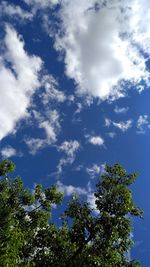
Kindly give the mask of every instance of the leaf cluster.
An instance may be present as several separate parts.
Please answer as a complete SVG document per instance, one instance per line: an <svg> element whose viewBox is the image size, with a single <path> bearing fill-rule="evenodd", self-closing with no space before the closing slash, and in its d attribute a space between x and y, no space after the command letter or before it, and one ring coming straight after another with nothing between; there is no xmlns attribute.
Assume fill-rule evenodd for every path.
<svg viewBox="0 0 150 267"><path fill-rule="evenodd" d="M56 185L43 190L42 185L37 185L34 191L25 188L20 177L9 178L9 172L13 171L15 167L12 162L5 160L0 163L0 241L0 266L3 267L38 267L43 266L47 267L51 266L56 267L92 267L96 266L107 267L140 267L139 261L129 259L127 256L133 244L131 237L132 228L130 215L135 216L142 217L142 212L134 203L130 186L136 179L137 174L127 174L125 170L118 164L111 166L106 166L105 172L99 180L97 184L97 188L95 195L96 211L91 209L89 203L83 202L77 197L73 197L62 216L62 222L61 227L52 221L51 212L53 204L61 204L63 199L62 193L58 191Z"/></svg>

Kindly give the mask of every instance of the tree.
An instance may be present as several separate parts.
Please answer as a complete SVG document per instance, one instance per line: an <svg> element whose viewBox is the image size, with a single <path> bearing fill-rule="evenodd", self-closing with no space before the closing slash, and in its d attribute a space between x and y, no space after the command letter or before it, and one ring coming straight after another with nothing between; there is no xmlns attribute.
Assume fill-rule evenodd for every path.
<svg viewBox="0 0 150 267"><path fill-rule="evenodd" d="M127 174L125 170L118 164L111 166L106 166L105 172L99 180L97 184L97 189L95 193L96 210L92 210L88 203L80 201L77 196L73 196L62 216L62 225L57 227L57 223L52 222L51 211L53 204L58 204L62 203L63 196L55 186L43 190L41 185L37 185L33 193L24 187L20 177L12 178L8 177L9 172L13 171L15 167L13 163L7 160L0 162L0 241L0 267L30 267L35 266L52 267L92 267L96 266L109 267L137 267L141 266L139 262L129 259L128 254L133 244L131 237L131 215L142 217L142 212L133 202L130 186L136 179L137 174Z"/></svg>

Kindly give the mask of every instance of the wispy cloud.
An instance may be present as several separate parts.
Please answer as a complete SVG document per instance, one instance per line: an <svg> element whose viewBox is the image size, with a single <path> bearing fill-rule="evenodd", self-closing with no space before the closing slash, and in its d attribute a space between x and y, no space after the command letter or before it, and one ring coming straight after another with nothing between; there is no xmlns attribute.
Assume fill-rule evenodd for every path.
<svg viewBox="0 0 150 267"><path fill-rule="evenodd" d="M107 118L105 118L105 125L106 127L110 127L112 125L117 128L121 130L123 132L127 131L128 129L132 127L132 119L131 119L124 121L115 122Z"/></svg>
<svg viewBox="0 0 150 267"><path fill-rule="evenodd" d="M147 128L149 128L150 130L150 124L148 115L140 115L137 121L137 131L138 129L137 133L144 134L145 133Z"/></svg>
<svg viewBox="0 0 150 267"><path fill-rule="evenodd" d="M41 96L43 104L46 105L51 101L55 101L61 103L65 101L66 100L66 96L65 96L64 92L60 91L58 88L58 84L57 82L52 75L44 75L42 79L41 86L44 87L45 91L43 92L42 92Z"/></svg>
<svg viewBox="0 0 150 267"><path fill-rule="evenodd" d="M104 172L105 165L103 164L98 165L98 164L95 163L90 166L86 168L86 172L87 172L91 179L93 179L97 177Z"/></svg>
<svg viewBox="0 0 150 267"><path fill-rule="evenodd" d="M132 127L132 120L130 120L132 119L128 120L124 122L125 121L116 122L112 122L113 126L114 126L119 129L123 132L127 131L128 129Z"/></svg>
<svg viewBox="0 0 150 267"><path fill-rule="evenodd" d="M79 150L80 144L77 140L72 140L68 141L64 141L58 148L58 152L59 151L65 152L66 155L71 158L74 158L75 155L78 150Z"/></svg>
<svg viewBox="0 0 150 267"><path fill-rule="evenodd" d="M47 140L44 139L27 137L27 138L24 139L25 144L27 145L29 149L29 153L33 155L37 154L36 153L47 145Z"/></svg>
<svg viewBox="0 0 150 267"><path fill-rule="evenodd" d="M114 132L108 132L107 135L111 138L113 139L116 135L116 133Z"/></svg>
<svg viewBox="0 0 150 267"><path fill-rule="evenodd" d="M58 111L55 109L53 110L47 110L47 114L46 115L43 111L43 114L40 113L35 110L33 110L33 114L35 119L36 119L37 126L35 127L43 129L45 133L45 138L29 137L29 136L24 138L24 141L29 148L29 152L34 155L40 150L44 148L45 146L50 145L54 145L57 141L57 137L61 130L60 120L60 116Z"/></svg>
<svg viewBox="0 0 150 267"><path fill-rule="evenodd" d="M42 121L39 125L39 127L44 129L48 140L49 140L49 143L53 143L56 142L57 138L57 135L60 129L59 116L59 114L57 110L52 110L50 111L49 112L49 116L48 120Z"/></svg>
<svg viewBox="0 0 150 267"><path fill-rule="evenodd" d="M123 114L127 113L127 112L129 109L129 107L119 107L117 106L114 108L114 112L117 114Z"/></svg>
<svg viewBox="0 0 150 267"><path fill-rule="evenodd" d="M112 122L109 118L105 118L105 127L110 127L110 126Z"/></svg>
<svg viewBox="0 0 150 267"><path fill-rule="evenodd" d="M68 141L64 141L60 146L57 146L57 150L60 152L62 152L66 154L60 159L58 164L56 168L55 176L59 177L62 173L65 166L73 164L74 160L75 160L76 154L79 151L80 147L80 143L76 140L72 140Z"/></svg>

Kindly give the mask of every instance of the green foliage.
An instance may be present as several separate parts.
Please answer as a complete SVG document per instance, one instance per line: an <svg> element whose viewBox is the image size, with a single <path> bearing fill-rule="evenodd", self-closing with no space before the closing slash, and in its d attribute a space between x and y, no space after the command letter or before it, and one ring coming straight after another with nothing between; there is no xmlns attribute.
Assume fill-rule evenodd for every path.
<svg viewBox="0 0 150 267"><path fill-rule="evenodd" d="M14 170L14 164L6 160L0 163L0 176L3 176L0 181L0 267L38 267L42 266L49 267L51 266L56 267L92 267L96 266L107 267L139 267L140 263L135 260L130 260L127 256L133 244L130 237L132 229L130 215L142 217L142 211L134 204L131 191L130 186L136 179L137 174L127 174L125 170L118 164L111 166L106 166L106 170L97 184L97 189L95 193L96 205L96 211L92 210L88 203L81 202L77 196L73 196L72 200L68 203L68 207L62 216L62 223L59 227L52 221L51 214L52 205L62 203L63 196L55 186L43 190L42 185L37 185L33 192L25 188L20 177L13 179L8 177L8 173Z"/></svg>
<svg viewBox="0 0 150 267"><path fill-rule="evenodd" d="M0 162L0 176L5 176L9 173L14 171L15 167L15 166L11 161L7 160L4 160Z"/></svg>

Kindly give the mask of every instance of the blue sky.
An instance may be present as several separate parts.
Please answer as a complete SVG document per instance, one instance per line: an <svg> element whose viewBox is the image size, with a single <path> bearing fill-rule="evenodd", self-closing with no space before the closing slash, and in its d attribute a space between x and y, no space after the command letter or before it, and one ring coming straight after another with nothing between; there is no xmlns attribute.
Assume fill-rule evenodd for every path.
<svg viewBox="0 0 150 267"><path fill-rule="evenodd" d="M110 164L119 162L129 172L136 171L140 174L133 188L134 197L139 206L144 210L144 220L135 220L134 225L133 238L135 242L135 247L132 252L133 256L141 260L142 266L148 267L150 249L149 242L150 230L149 226L150 220L149 204L150 198L149 190L150 184L149 150L150 146L150 109L149 102L150 94L149 90L150 80L150 30L148 26L150 22L149 10L150 4L148 0L115 0L111 1L95 0L9 0L0 2L0 93L0 150L1 158L9 158L15 162L17 166L16 174L21 175L26 186L33 188L36 183L42 183L45 187L55 183L65 193L66 199L75 191L93 206L94 202L93 192L95 183L103 170L105 163Z"/></svg>

